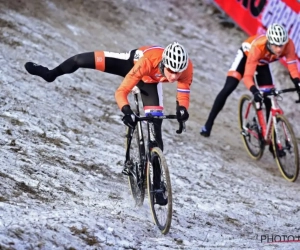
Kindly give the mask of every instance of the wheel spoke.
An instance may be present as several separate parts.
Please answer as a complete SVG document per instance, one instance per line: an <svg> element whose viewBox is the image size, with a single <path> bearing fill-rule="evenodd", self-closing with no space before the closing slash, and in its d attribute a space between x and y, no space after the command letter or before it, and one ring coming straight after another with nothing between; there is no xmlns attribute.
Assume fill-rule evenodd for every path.
<svg viewBox="0 0 300 250"><path fill-rule="evenodd" d="M299 171L299 158L298 145L292 127L284 115L277 115L276 123L273 129L273 134L272 132L273 138L274 151L276 158L276 162L284 178L292 182L296 181Z"/></svg>
<svg viewBox="0 0 300 250"><path fill-rule="evenodd" d="M172 216L172 191L170 177L168 167L165 159L162 152L159 148L156 147L152 149L151 156L151 161L148 165L147 180L149 201L152 214L154 222L163 234L168 234L171 224Z"/></svg>
<svg viewBox="0 0 300 250"><path fill-rule="evenodd" d="M140 155L140 148L137 131L136 129L133 134L133 137L131 143L129 155L130 159L130 165L129 170L131 174L128 177L129 186L136 205L137 206L141 206L143 205L145 193L144 184L141 174L140 169L142 168L141 164ZM127 137L126 139L126 143L125 145L127 149ZM127 127L127 132L128 134L129 130Z"/></svg>
<svg viewBox="0 0 300 250"><path fill-rule="evenodd" d="M251 97L247 95L243 95L240 100L239 105L239 124L240 126L242 139L247 152L253 159L258 160L262 157L264 150L264 143L262 143L262 138L261 138L258 124L258 120L255 107L254 106L251 102Z"/></svg>

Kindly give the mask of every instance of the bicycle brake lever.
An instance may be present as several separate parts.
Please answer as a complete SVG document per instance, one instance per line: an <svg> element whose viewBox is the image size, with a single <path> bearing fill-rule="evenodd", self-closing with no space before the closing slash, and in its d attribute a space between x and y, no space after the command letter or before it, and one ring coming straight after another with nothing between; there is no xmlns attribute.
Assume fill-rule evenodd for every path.
<svg viewBox="0 0 300 250"><path fill-rule="evenodd" d="M181 134L183 131L187 131L186 130L185 122L179 122L179 129L177 130L176 131L177 134Z"/></svg>
<svg viewBox="0 0 300 250"><path fill-rule="evenodd" d="M298 100L295 101L295 103L300 103L300 93L298 93Z"/></svg>

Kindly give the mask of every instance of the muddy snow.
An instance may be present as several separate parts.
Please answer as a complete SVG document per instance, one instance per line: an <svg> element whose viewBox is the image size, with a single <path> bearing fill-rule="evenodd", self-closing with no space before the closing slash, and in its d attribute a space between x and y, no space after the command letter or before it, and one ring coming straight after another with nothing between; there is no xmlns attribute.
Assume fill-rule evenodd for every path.
<svg viewBox="0 0 300 250"><path fill-rule="evenodd" d="M231 249L299 249L299 181L290 184L281 175L271 155L267 151L259 162L252 161L245 151L238 129L238 100L241 95L248 92L241 81L238 88L230 97L216 121L210 138L202 138L198 133L206 119L217 93L223 86L227 71L241 42L248 36L238 28L220 25L217 9L201 1L191 0L154 0L150 1L134 0L67 0L63 1L53 0L12 1L0 0L0 87L0 127L0 249ZM195 66L194 79L191 89L190 119L187 123L187 132L181 135L176 134L177 122L164 121L163 130L165 153L171 174L173 193L173 219L170 231L167 235L162 235L153 223L147 198L142 207L135 207L126 178L121 173L124 156L124 140L125 128L121 121L122 115L115 102L114 93L123 78L94 70L80 69L73 74L61 76L52 83L47 83L40 78L29 75L24 68L25 62L32 61L53 68L66 59L78 53L99 50L123 52L148 44L165 46L174 41L178 41L186 47ZM293 103L297 96L291 93L283 98L281 105L293 126L299 142L300 106ZM165 113L175 113L176 84L164 84L164 99ZM286 69L278 63L272 67L277 87L292 87ZM282 243L274 242L280 240L297 242Z"/></svg>

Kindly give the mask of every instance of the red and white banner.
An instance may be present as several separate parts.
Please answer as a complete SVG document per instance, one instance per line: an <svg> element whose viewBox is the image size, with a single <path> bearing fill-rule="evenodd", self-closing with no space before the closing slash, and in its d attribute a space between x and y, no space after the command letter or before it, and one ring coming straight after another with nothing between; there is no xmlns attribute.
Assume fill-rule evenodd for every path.
<svg viewBox="0 0 300 250"><path fill-rule="evenodd" d="M254 35L260 33L265 33L266 29L269 25L273 23L277 23L281 24L286 27L289 33L289 37L293 40L296 49L296 53L298 57L298 68L300 72L300 12L300 0L214 0L216 4L240 26L244 31L250 35Z"/></svg>

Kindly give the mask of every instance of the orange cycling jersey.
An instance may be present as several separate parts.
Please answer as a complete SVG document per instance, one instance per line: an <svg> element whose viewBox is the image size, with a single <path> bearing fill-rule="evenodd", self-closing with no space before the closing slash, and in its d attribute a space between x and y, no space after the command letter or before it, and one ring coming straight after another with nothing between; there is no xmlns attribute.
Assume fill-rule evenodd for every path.
<svg viewBox="0 0 300 250"><path fill-rule="evenodd" d="M138 83L141 80L147 84L162 82L169 82L161 73L159 68L159 64L162 60L162 56L164 48L156 46L144 46L135 51L134 63L133 67L125 77L123 81L119 87L116 91L115 96L117 103L120 109L125 105L129 104L127 97L130 92ZM182 72L177 82L177 101L180 103L178 104L185 107L188 109L189 105L190 95L190 86L192 82L193 74L193 65L190 59L186 70Z"/></svg>
<svg viewBox="0 0 300 250"><path fill-rule="evenodd" d="M249 37L242 45L242 48L247 57L245 68L244 77L244 83L249 90L254 84L253 76L254 77L257 65L263 65L271 63L278 60L283 57L286 57L286 61L288 69L293 79L299 77L299 73L297 67L297 58L295 52L295 47L293 42L290 38L287 44L286 44L282 53L279 57L271 53L267 48L267 37L264 35L257 35Z"/></svg>

